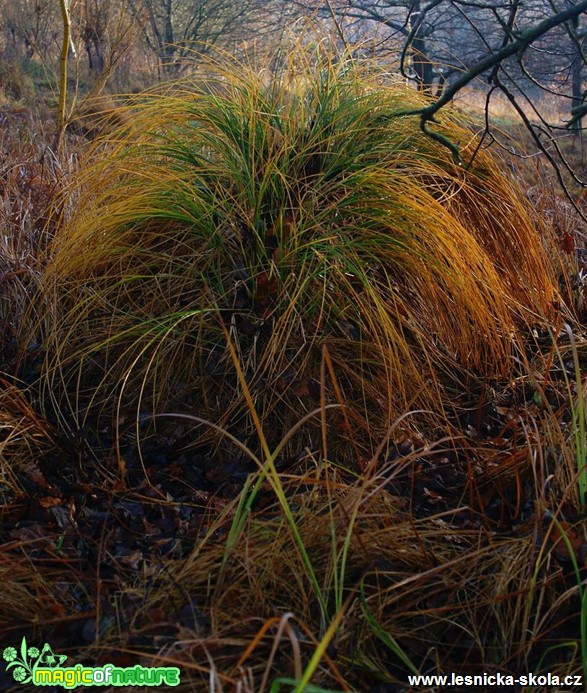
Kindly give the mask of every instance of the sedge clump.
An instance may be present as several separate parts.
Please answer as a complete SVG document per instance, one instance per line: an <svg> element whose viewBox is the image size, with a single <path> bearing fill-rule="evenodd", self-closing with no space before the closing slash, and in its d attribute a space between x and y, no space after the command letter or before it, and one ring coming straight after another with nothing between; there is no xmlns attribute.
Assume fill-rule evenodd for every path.
<svg viewBox="0 0 587 693"><path fill-rule="evenodd" d="M277 441L307 412L330 402L341 406L327 414L329 435L335 439L377 440L407 407L441 411L448 396L470 375L507 376L532 324L552 318L557 301L556 276L542 236L521 197L489 154L479 150L469 167L456 163L450 150L421 131L418 118L401 114L422 104L423 97L399 84L393 84L373 66L305 50L269 73L234 61L208 65L205 78L176 85L166 93L137 98L122 130L94 143L86 166L69 193L64 220L53 242L43 284L48 318L46 328L46 382L59 407L68 407L81 423L105 417L113 427L122 419L169 410L194 412L243 439L253 432L250 409L253 404L270 440ZM476 139L455 114L444 114L438 130L460 147L465 163L477 148ZM246 398L233 356L237 357L251 397Z"/></svg>

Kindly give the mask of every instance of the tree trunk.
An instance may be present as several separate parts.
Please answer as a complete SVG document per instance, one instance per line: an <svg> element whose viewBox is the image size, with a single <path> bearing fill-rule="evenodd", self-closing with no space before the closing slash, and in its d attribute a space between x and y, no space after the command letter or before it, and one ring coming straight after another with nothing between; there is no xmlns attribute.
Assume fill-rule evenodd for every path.
<svg viewBox="0 0 587 693"><path fill-rule="evenodd" d="M433 65L428 56L426 41L423 22L421 22L421 4L420 0L413 0L410 11L410 24L415 32L411 46L413 68L418 89L428 93L432 92L434 73Z"/></svg>
<svg viewBox="0 0 587 693"><path fill-rule="evenodd" d="M164 7L165 12L164 23L164 42L162 55L161 57L164 69L168 74L172 74L176 49L174 38L174 34L172 16L172 4L173 0L166 0Z"/></svg>
<svg viewBox="0 0 587 693"><path fill-rule="evenodd" d="M57 126L54 144L55 153L59 153L60 149L66 122L67 86L67 61L72 43L71 36L71 27L69 11L69 0L60 0L63 28L63 34L60 67L60 78L59 101L57 117Z"/></svg>
<svg viewBox="0 0 587 693"><path fill-rule="evenodd" d="M574 43L572 44L573 54L571 67L572 89L572 95L571 106L572 112L577 112L576 110L583 104L584 96L583 90L582 69L584 64L580 46ZM580 117L570 125L570 130L575 134L580 134L581 130L582 119ZM576 37L579 33L579 18L577 17L572 20L573 33ZM585 39L576 39L581 42Z"/></svg>

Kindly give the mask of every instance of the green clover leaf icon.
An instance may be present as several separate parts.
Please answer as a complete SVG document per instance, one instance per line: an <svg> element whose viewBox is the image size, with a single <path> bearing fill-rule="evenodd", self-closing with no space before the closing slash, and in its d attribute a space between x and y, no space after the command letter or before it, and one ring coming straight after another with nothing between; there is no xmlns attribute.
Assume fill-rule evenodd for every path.
<svg viewBox="0 0 587 693"><path fill-rule="evenodd" d="M67 657L66 655L58 655L53 652L52 649L48 643L45 643L42 651L39 657L39 664L52 668L55 668L60 666L66 661Z"/></svg>
<svg viewBox="0 0 587 693"><path fill-rule="evenodd" d="M8 647L4 649L3 654L4 661L11 662L17 659L17 650L13 647Z"/></svg>

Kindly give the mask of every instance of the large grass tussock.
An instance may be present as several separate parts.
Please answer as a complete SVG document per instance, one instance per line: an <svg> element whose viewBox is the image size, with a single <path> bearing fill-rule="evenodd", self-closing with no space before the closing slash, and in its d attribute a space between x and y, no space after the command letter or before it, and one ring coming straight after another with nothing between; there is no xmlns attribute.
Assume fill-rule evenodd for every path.
<svg viewBox="0 0 587 693"><path fill-rule="evenodd" d="M418 105L422 97L365 66L306 53L270 75L238 63L227 69L210 65L206 79L175 86L168 94L143 98L124 130L100 142L70 195L67 217L51 248L52 258L43 281L49 303L47 338L51 392L67 398L80 420L99 412L118 415L181 406L241 435L250 430L249 409L227 343L232 341L255 406L270 439L277 442L293 423L324 400L344 405L346 424L372 438L383 434L391 421L408 407L439 409L449 387L475 374L504 375L512 366L524 334L533 324L551 316L557 301L556 280L540 234L520 197L490 155L480 151L468 167L477 142L456 116L444 115L438 129L461 147L464 163L455 163L449 150L420 131L418 119L401 113Z"/></svg>

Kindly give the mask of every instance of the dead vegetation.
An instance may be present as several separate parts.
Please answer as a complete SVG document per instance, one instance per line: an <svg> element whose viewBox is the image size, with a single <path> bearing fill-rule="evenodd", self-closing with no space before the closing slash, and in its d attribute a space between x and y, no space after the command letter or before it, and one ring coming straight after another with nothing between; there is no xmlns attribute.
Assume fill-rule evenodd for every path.
<svg viewBox="0 0 587 693"><path fill-rule="evenodd" d="M583 231L575 216L545 185L518 192L488 154L466 175L410 122L383 121L408 95L380 87L374 74L352 75L327 61L322 70L266 89L251 73L232 73L228 93L194 89L143 101L110 144L94 144L95 162L79 167L79 135L70 134L60 161L52 160L41 133L26 143L18 115L4 122L0 213L3 386L0 398L0 489L3 499L0 560L3 587L2 638L5 645L45 641L73 662L180 666L183 690L383 690L406 685L409 673L585 673L586 633L585 441ZM465 125L448 118L442 123L452 137L471 138Z"/></svg>

